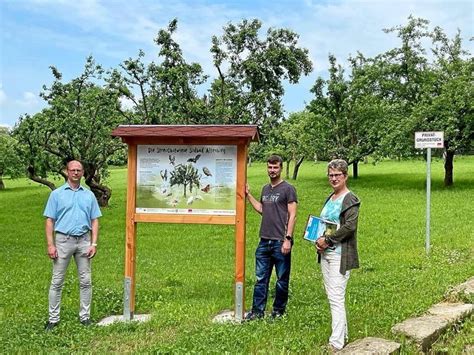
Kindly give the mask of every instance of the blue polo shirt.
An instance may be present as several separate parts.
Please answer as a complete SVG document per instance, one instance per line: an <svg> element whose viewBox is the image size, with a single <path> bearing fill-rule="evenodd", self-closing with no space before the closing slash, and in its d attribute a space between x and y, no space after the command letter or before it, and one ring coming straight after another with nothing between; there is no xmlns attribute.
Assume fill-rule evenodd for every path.
<svg viewBox="0 0 474 355"><path fill-rule="evenodd" d="M91 191L81 186L76 190L72 189L68 182L57 189L51 192L43 214L46 217L53 219L55 222L54 228L56 232L72 235L81 235L92 230L91 221L98 218L102 215L95 197Z"/></svg>

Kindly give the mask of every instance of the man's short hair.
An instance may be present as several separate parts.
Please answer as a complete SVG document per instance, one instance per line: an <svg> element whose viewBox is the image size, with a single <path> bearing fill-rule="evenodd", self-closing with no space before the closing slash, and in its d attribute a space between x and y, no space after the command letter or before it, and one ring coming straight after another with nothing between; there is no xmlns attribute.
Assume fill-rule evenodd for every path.
<svg viewBox="0 0 474 355"><path fill-rule="evenodd" d="M341 159L332 159L328 164L328 170L331 169L337 170L344 174L345 175L347 175L348 171L348 164L345 160Z"/></svg>
<svg viewBox="0 0 474 355"><path fill-rule="evenodd" d="M77 159L69 159L71 160L67 160L66 164L66 168L69 168L69 164L74 161L78 162L81 166L83 170L84 169L84 165L82 161Z"/></svg>
<svg viewBox="0 0 474 355"><path fill-rule="evenodd" d="M272 155L267 159L267 163L274 164L275 164L279 163L280 167L283 167L283 159L278 155Z"/></svg>

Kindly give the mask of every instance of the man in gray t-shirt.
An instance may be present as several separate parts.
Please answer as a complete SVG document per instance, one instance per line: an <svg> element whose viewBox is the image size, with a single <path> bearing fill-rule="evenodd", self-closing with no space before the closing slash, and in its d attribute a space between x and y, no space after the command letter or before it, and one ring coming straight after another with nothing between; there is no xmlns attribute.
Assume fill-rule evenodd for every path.
<svg viewBox="0 0 474 355"><path fill-rule="evenodd" d="M246 320L252 320L264 317L268 292L268 288L273 266L275 266L277 279L275 297L271 318L282 316L285 311L288 299L288 291L291 266L291 251L293 243L293 232L296 220L297 200L297 195L294 187L280 178L283 166L283 162L281 157L274 155L267 159L267 171L271 182L263 187L260 200L255 199L250 193L248 186L246 188L247 199L256 211L262 215L260 230L260 241L256 251L256 283L254 289L252 310L246 316Z"/></svg>

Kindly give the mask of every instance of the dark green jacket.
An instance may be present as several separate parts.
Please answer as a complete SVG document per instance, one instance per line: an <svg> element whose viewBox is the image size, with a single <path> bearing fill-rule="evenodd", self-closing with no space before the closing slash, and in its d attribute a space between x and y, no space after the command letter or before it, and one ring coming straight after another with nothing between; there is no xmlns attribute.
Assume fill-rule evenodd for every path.
<svg viewBox="0 0 474 355"><path fill-rule="evenodd" d="M354 269L359 267L358 253L357 248L357 228L360 202L357 196L350 192L349 191L344 198L342 203L340 217L340 228L328 239L334 243L341 243L341 256L340 273L344 274L349 270ZM326 199L325 204L329 200L334 193L333 193ZM321 255L318 255L318 262L320 262Z"/></svg>

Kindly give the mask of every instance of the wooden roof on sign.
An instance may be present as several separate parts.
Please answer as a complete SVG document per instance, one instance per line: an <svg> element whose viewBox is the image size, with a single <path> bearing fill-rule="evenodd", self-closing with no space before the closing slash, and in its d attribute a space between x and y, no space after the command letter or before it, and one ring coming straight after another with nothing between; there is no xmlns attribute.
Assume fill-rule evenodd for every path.
<svg viewBox="0 0 474 355"><path fill-rule="evenodd" d="M172 137L187 138L216 138L220 139L231 138L237 139L240 138L246 138L252 141L258 141L258 130L256 125L121 125L112 131L112 136L125 138L140 137L155 137L168 138Z"/></svg>

